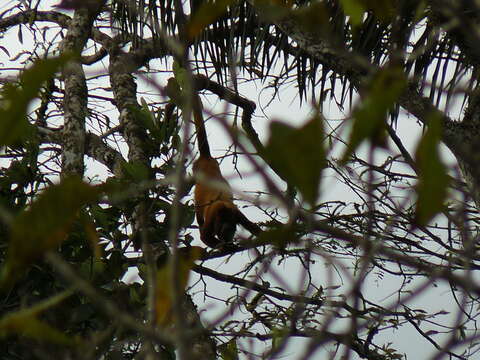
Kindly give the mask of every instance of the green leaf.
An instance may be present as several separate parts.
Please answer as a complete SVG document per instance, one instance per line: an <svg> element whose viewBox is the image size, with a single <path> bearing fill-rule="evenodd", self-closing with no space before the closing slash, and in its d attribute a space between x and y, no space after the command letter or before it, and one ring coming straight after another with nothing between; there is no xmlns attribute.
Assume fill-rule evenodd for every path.
<svg viewBox="0 0 480 360"><path fill-rule="evenodd" d="M206 27L213 23L219 18L226 13L228 7L233 4L237 0L218 0L214 1L208 0L206 1L202 1L200 6L198 8L192 9L192 15L190 20L186 27L187 36L191 39L193 39L199 35Z"/></svg>
<svg viewBox="0 0 480 360"><path fill-rule="evenodd" d="M295 11L292 10L293 4L293 0L255 0L254 5L257 13L261 19L267 22L274 22L288 16L296 17ZM314 11L310 11L313 5L309 6L304 6L299 8L300 11L306 8L306 11L300 13L300 17L309 13L311 13Z"/></svg>
<svg viewBox="0 0 480 360"><path fill-rule="evenodd" d="M150 178L150 171L147 166L141 163L137 162L126 162L122 164L122 165L125 175L129 177L132 181L139 182L144 181Z"/></svg>
<svg viewBox="0 0 480 360"><path fill-rule="evenodd" d="M46 341L57 344L68 345L73 345L77 342L63 333L38 319L38 316L45 311L55 306L72 294L72 291L65 291L29 308L24 309L11 313L9 313L0 319L0 339L12 335L17 335L42 341Z"/></svg>
<svg viewBox="0 0 480 360"><path fill-rule="evenodd" d="M385 146L386 142L386 119L389 112L404 90L407 83L402 69L395 67L383 68L374 76L369 85L366 96L353 112L354 121L350 137L347 145L347 149L342 157L343 162L347 161L349 157L360 145L363 141L368 140L374 145L379 146Z"/></svg>
<svg viewBox="0 0 480 360"><path fill-rule="evenodd" d="M395 0L384 0L380 1L376 0L361 0L365 9L372 11L376 18L384 22L391 22L397 14L396 9L395 10L396 5Z"/></svg>
<svg viewBox="0 0 480 360"><path fill-rule="evenodd" d="M173 265L170 258L167 258L163 264L159 265L156 276L157 285L155 290L155 311L157 325L166 326L172 322L171 311L173 298L172 277ZM200 259L204 254L204 249L197 246L193 246L191 247L178 249L178 269L177 267L178 275L177 279L179 282L178 286L180 290L185 289L188 283L191 271L195 264L195 261Z"/></svg>
<svg viewBox="0 0 480 360"><path fill-rule="evenodd" d="M141 97L141 107L133 106L129 107L130 111L134 114L136 119L140 124L144 128L148 130L148 134L151 140L159 144L163 143L164 139L162 138L162 134L156 120L154 114L150 110L145 100Z"/></svg>
<svg viewBox="0 0 480 360"><path fill-rule="evenodd" d="M239 358L239 352L236 341L234 338L226 343L222 344L219 346L220 358L223 360L238 360Z"/></svg>
<svg viewBox="0 0 480 360"><path fill-rule="evenodd" d="M96 225L102 229L106 233L113 232L119 228L119 220L121 216L121 212L119 208L114 206L105 208L100 206L97 204L93 204L90 208L90 212L94 219Z"/></svg>
<svg viewBox="0 0 480 360"><path fill-rule="evenodd" d="M447 173L445 165L441 161L438 147L441 139L442 127L441 120L438 115L432 115L429 120L427 130L417 147L415 156L418 167L419 177L418 182L416 187L418 198L416 206L416 221L420 224L425 225L438 213L444 209L444 202L447 196L449 183L450 179Z"/></svg>
<svg viewBox="0 0 480 360"><path fill-rule="evenodd" d="M56 58L37 60L33 66L23 72L20 76L17 84L7 84L3 86L1 95L2 105L0 108L0 146L12 146L31 137L34 132L34 128L29 123L27 119L27 113L30 102L38 96L41 86L57 72L61 66L65 64L72 56L63 56Z"/></svg>
<svg viewBox="0 0 480 360"><path fill-rule="evenodd" d="M74 176L63 179L61 183L49 187L41 193L28 209L22 212L13 220L10 231L10 240L7 258L1 274L0 283L4 286L13 283L27 265L39 258L46 252L59 246L66 237L73 222L78 216L79 212L84 205L97 199L100 193L100 188L88 185L78 177Z"/></svg>
<svg viewBox="0 0 480 360"><path fill-rule="evenodd" d="M156 128L155 123L155 117L153 113L151 111L146 101L143 97L139 100L141 100L141 106L140 111L143 123L147 129L151 131L155 129ZM137 109L136 106L135 109Z"/></svg>
<svg viewBox="0 0 480 360"><path fill-rule="evenodd" d="M161 121L159 123L159 136L162 141L162 143L166 144L170 144L170 140L173 136L179 134L178 120L177 116L174 112L171 116L163 116ZM170 83L170 78L169 81Z"/></svg>
<svg viewBox="0 0 480 360"><path fill-rule="evenodd" d="M350 16L350 20L352 24L352 25L357 26L361 24L362 22L363 16L366 10L360 0L340 0L340 2L343 8L346 15Z"/></svg>
<svg viewBox="0 0 480 360"><path fill-rule="evenodd" d="M168 90L180 91L181 92L176 94L182 96L181 90L185 90L186 86L188 83L188 74L187 70L180 65L177 61L174 61L173 66L173 70L175 78L175 81L170 82L170 78L168 83L167 84L167 90ZM177 103L177 105L181 107L182 101L181 103ZM173 86L177 88L175 90ZM169 96L173 94L167 93L169 94ZM171 99L175 101L173 98Z"/></svg>
<svg viewBox="0 0 480 360"><path fill-rule="evenodd" d="M167 95L169 96L172 102L176 105L181 108L183 106L184 102L184 101L181 88L179 82L174 78L170 78L167 83L166 90ZM174 69L175 67L175 63L174 63Z"/></svg>
<svg viewBox="0 0 480 360"><path fill-rule="evenodd" d="M276 327L271 330L272 338L272 350L274 350L278 348L285 340L289 333L289 330L284 328Z"/></svg>
<svg viewBox="0 0 480 360"><path fill-rule="evenodd" d="M297 129L285 124L278 122L273 122L270 127L270 138L263 154L265 158L280 175L299 189L306 201L313 205L317 201L321 173L326 163L323 145L324 135L321 115L317 114L307 123L302 127Z"/></svg>

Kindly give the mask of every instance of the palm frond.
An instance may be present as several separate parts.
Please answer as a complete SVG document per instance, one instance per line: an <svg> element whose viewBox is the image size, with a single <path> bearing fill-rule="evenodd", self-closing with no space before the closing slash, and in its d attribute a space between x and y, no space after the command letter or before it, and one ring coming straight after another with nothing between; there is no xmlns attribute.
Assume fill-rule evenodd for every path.
<svg viewBox="0 0 480 360"><path fill-rule="evenodd" d="M328 19L328 24L322 24L334 44L339 44L354 56L360 56L374 65L381 65L391 61L404 61L407 74L417 81L420 90L428 90L427 94L436 105L440 105L441 96L447 93L446 102L448 106L456 88L462 81L476 66L475 60L465 62L465 57L475 59L464 35L453 29L443 32L441 12L423 6L423 2L397 1L396 16L386 19L370 9L366 12L361 23L353 26L338 0L296 0L296 9L322 3L323 18ZM227 8L225 13L203 31L191 45L196 68L208 74L215 73L217 82L226 84L232 66L257 78L266 79L282 66L282 76L286 79L295 76L300 98L304 97L309 89L319 86L323 93L330 87L330 96L334 96L336 83L340 81L342 100L352 96L352 89L346 77L339 76L331 69L315 60L278 28L262 20L246 0L240 0ZM143 28L149 28L152 36L166 35L174 36L178 34L179 23L176 17L174 0L113 0L112 5L112 17L124 34L130 37L133 45L139 36L145 36ZM184 10L187 14L200 6L199 0L190 0ZM471 21L474 14L469 12L462 15ZM280 84L285 80L278 79Z"/></svg>

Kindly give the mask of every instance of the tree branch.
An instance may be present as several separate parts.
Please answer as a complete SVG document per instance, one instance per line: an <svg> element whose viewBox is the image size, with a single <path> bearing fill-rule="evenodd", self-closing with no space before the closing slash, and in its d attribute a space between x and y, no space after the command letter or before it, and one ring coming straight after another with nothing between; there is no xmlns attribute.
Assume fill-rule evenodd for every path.
<svg viewBox="0 0 480 360"><path fill-rule="evenodd" d="M51 22L55 23L59 25L63 28L67 28L69 26L72 19L68 16L58 12L52 11L42 11L28 10L26 11L12 15L4 19L0 19L0 31L7 31L10 27L22 24L25 24L37 21Z"/></svg>

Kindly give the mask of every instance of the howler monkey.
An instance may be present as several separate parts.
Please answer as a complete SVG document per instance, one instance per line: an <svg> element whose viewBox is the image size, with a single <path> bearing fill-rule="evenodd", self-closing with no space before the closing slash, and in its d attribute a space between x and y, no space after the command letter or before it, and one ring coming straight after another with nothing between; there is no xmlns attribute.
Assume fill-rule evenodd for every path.
<svg viewBox="0 0 480 360"><path fill-rule="evenodd" d="M253 234L258 234L261 230L259 226L247 219L241 212L233 202L232 192L226 179L222 176L218 162L211 155L204 124L201 101L196 93L193 98L192 111L197 134L197 139L200 155L193 165L193 170L196 180L194 193L196 217L200 230L201 240L207 245L214 248L222 244L227 244L232 242L236 229L236 225L240 224Z"/></svg>

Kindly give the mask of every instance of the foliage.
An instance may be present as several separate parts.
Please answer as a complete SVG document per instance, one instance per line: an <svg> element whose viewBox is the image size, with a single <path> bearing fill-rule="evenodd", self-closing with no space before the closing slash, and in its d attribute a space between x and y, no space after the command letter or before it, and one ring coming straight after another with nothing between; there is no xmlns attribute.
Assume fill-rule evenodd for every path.
<svg viewBox="0 0 480 360"><path fill-rule="evenodd" d="M57 8L38 1L7 2L0 6L1 65L0 114L0 290L4 299L0 311L0 352L5 359L176 359L330 358L337 359L475 358L480 350L477 317L480 288L475 280L480 264L477 246L480 198L480 109L478 31L480 9L471 2L432 1L308 0L225 0L155 1L62 1ZM264 230L256 237L238 230L234 245L205 250L200 245L190 192L194 180L190 175L196 139L190 113L193 92L200 94L211 146L233 188L238 207ZM279 108L283 119L271 114Z"/></svg>
<svg viewBox="0 0 480 360"><path fill-rule="evenodd" d="M278 122L272 122L270 129L270 137L266 147L264 157L289 183L298 188L306 200L311 204L316 204L318 193L321 171L325 165L325 157L322 144L323 131L322 130L322 120L318 114L300 129L293 129L289 126ZM286 147L285 144L297 144L293 147Z"/></svg>

